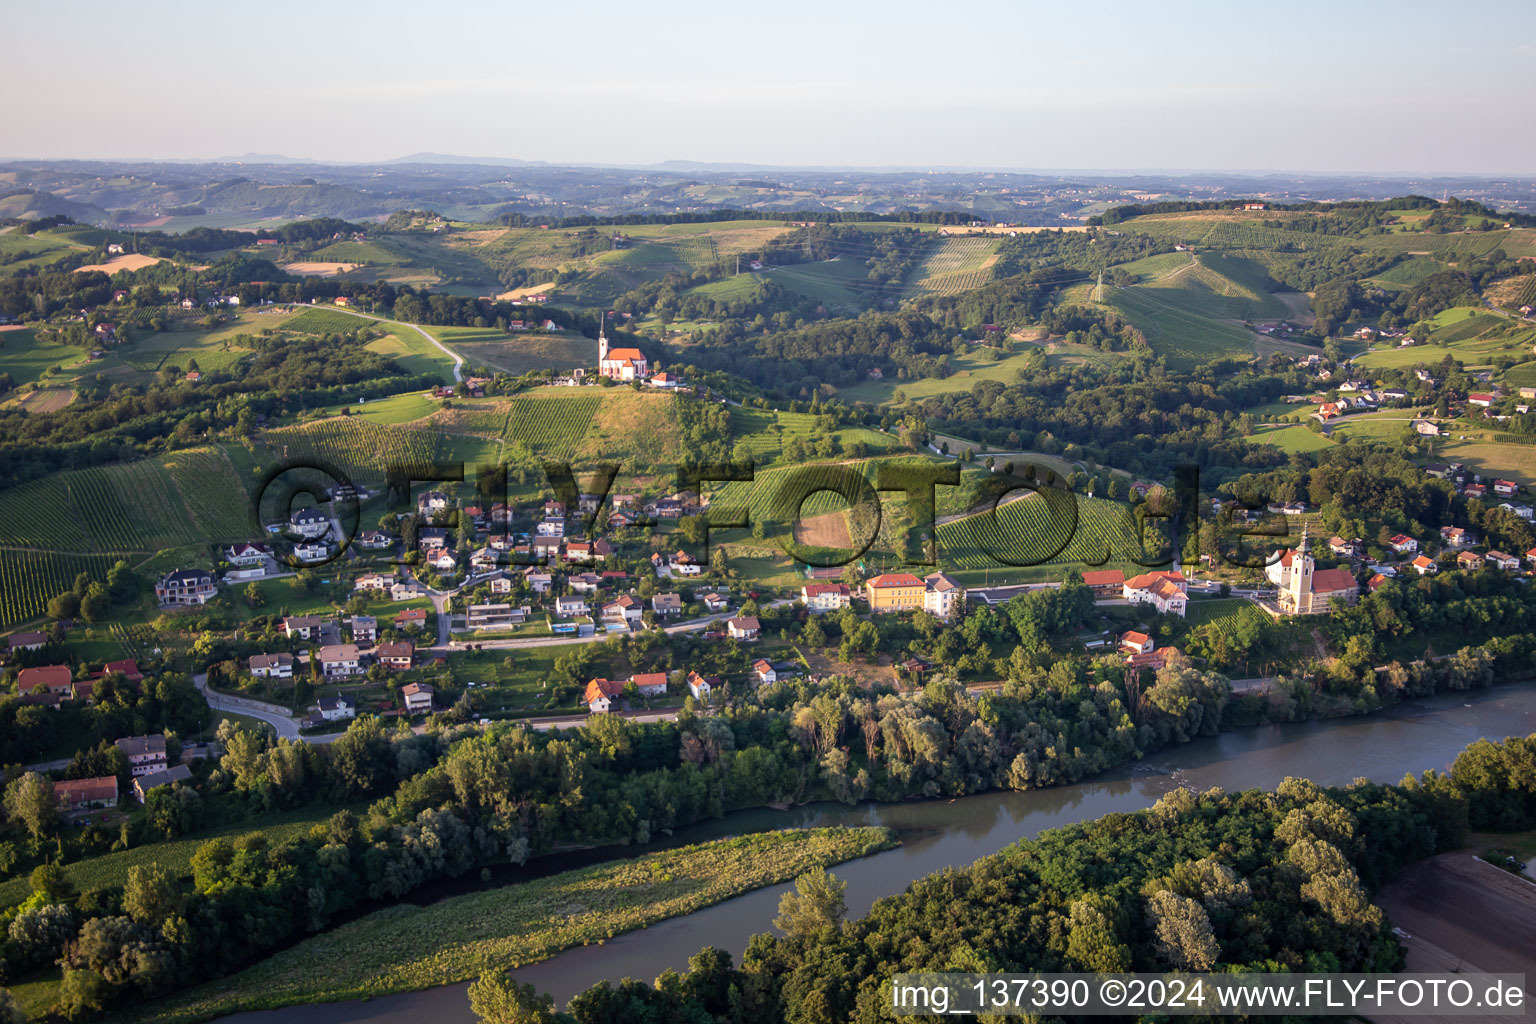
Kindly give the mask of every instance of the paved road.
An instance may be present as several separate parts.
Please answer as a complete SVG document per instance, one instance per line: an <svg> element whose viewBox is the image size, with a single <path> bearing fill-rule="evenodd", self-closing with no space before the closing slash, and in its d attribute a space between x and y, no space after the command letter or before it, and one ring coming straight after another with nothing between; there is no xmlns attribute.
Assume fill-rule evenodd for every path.
<svg viewBox="0 0 1536 1024"><path fill-rule="evenodd" d="M299 724L286 710L270 704L243 698L224 695L208 689L206 672L192 676L194 683L214 711L228 711L256 718L272 726L279 737L293 740L299 738Z"/></svg>
<svg viewBox="0 0 1536 1024"><path fill-rule="evenodd" d="M453 375L455 382L463 381L461 370L464 359L426 331L420 326L402 321L388 319L347 309L346 311L352 315L382 323L396 325L412 329L453 360Z"/></svg>

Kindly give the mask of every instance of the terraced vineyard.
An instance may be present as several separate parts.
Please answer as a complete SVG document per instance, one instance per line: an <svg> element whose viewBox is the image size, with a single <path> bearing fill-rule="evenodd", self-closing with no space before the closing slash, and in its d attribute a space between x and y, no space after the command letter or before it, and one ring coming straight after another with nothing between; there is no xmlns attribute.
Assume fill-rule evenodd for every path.
<svg viewBox="0 0 1536 1024"><path fill-rule="evenodd" d="M1222 600L1193 602L1187 608L1186 623L1191 628L1210 625L1229 639L1254 636L1255 632L1261 635L1273 627L1275 621L1249 601L1237 598Z"/></svg>
<svg viewBox="0 0 1536 1024"><path fill-rule="evenodd" d="M602 395L573 393L518 397L514 402L506 422L505 439L509 442L522 444L540 458L569 458L586 433L603 402Z"/></svg>
<svg viewBox="0 0 1536 1024"><path fill-rule="evenodd" d="M430 432L376 424L352 417L336 417L298 426L269 431L264 440L272 455L278 459L311 458L334 463L356 481L383 481L391 464L422 464L434 462L438 452L438 436Z"/></svg>
<svg viewBox="0 0 1536 1024"><path fill-rule="evenodd" d="M259 534L261 527L251 518L248 493L237 472L223 452L213 448L197 448L178 452L163 458L162 463L179 490L198 531L197 540L230 541L248 538Z"/></svg>
<svg viewBox="0 0 1536 1024"><path fill-rule="evenodd" d="M796 512L783 489L800 479L799 474L806 474L805 486L827 483L836 477L833 469L848 465L858 470L872 485L875 479L875 460L855 464L813 463L759 470L752 482L730 482L718 485L710 504L722 508L747 508L752 522L762 522L771 530L788 525ZM841 495L832 491L817 491L808 497L799 510L802 518L847 508L847 503Z"/></svg>
<svg viewBox="0 0 1536 1024"><path fill-rule="evenodd" d="M370 325L372 321L332 308L310 308L285 321L281 326L286 330L315 334L349 333Z"/></svg>
<svg viewBox="0 0 1536 1024"><path fill-rule="evenodd" d="M106 573L117 560L114 556L55 551L24 551L0 549L0 629L43 616L52 597L71 588L77 575L83 571L98 579L105 579Z"/></svg>
<svg viewBox="0 0 1536 1024"><path fill-rule="evenodd" d="M0 492L0 546L78 551L90 549L91 545L76 519L68 489L60 476L54 475Z"/></svg>
<svg viewBox="0 0 1536 1024"><path fill-rule="evenodd" d="M1073 531L1070 516L1059 511L1060 501L1053 496L1050 504L1038 494L1001 505L994 513L986 512L939 525L937 533L941 565L964 569L997 568L1001 561L988 552L988 545L1008 564L1077 565L1122 564L1138 553L1136 524L1129 506L1104 499L1077 497L1077 525ZM1066 539L1066 546L1056 553L1051 553Z"/></svg>
<svg viewBox="0 0 1536 1024"><path fill-rule="evenodd" d="M155 461L142 460L103 468L92 468L67 474L64 478L89 535L99 549L110 551L151 551L193 543L200 539L194 532L178 492L169 475Z"/></svg>

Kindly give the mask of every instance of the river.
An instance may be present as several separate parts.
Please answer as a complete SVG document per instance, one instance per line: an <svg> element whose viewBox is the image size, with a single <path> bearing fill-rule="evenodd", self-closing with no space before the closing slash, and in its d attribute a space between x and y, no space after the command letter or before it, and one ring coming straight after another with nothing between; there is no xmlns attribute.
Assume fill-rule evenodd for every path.
<svg viewBox="0 0 1536 1024"><path fill-rule="evenodd" d="M1112 813L1145 809L1173 787L1271 788L1287 776L1306 777L1325 785L1341 785L1361 776L1377 782L1399 782L1405 774L1445 768L1460 750L1479 737L1497 739L1536 732L1536 683L1524 683L1471 694L1443 694L1359 718L1237 730L1162 751L1148 759L1082 783L1026 792L995 792L967 798L884 805L815 804L784 811L746 811L678 831L678 840L694 841L768 828L838 825L885 825L903 832L903 846L834 869L845 882L849 916L862 916L879 897L900 893L911 881L946 867L965 865L1043 830ZM563 1001L603 979L652 979L667 968L685 969L687 958L705 946L718 946L739 957L752 934L769 929L780 895L789 885L766 888L595 946L576 948L516 972L516 976ZM308 1005L230 1015L219 1024L417 1024L473 1024L464 983L370 1000Z"/></svg>

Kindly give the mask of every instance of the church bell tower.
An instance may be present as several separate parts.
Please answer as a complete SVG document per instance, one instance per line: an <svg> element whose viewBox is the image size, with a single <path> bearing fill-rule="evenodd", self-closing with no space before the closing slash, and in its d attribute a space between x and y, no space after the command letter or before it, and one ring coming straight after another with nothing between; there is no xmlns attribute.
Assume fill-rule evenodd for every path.
<svg viewBox="0 0 1536 1024"><path fill-rule="evenodd" d="M1309 550L1308 528L1304 525L1302 537L1300 545L1293 555L1291 571L1288 586L1291 610L1297 615L1307 615L1312 613L1313 593L1313 576L1315 561Z"/></svg>

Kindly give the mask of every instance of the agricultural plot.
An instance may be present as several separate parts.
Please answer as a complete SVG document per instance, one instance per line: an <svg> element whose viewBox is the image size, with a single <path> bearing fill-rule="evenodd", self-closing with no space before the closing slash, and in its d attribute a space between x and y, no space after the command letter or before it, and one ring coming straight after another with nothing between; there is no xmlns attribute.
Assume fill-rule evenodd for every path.
<svg viewBox="0 0 1536 1024"><path fill-rule="evenodd" d="M70 498L69 490L61 476L53 475L0 492L0 546L77 551L90 549L91 543L81 528Z"/></svg>
<svg viewBox="0 0 1536 1024"><path fill-rule="evenodd" d="M995 512L984 512L940 525L937 529L940 564L968 570L1009 565L1078 565L1090 567L1106 564L1125 564L1131 557L1156 558L1154 531L1148 529L1149 550L1143 552L1138 539L1140 535L1130 506L1105 499L1077 497L1075 524L1064 492L1046 497L1036 494L1000 505Z"/></svg>
<svg viewBox="0 0 1536 1024"><path fill-rule="evenodd" d="M53 367L74 363L85 355L86 350L39 339L35 330L30 329L0 329L0 369L10 373L16 385L34 382L43 379Z"/></svg>
<svg viewBox="0 0 1536 1024"><path fill-rule="evenodd" d="M472 334L458 333L451 335L434 328L434 334L461 355L470 366L484 366L517 376L533 371L555 370L566 371L579 366L594 366L596 362L596 342L578 334L531 332L507 335L493 329Z"/></svg>
<svg viewBox="0 0 1536 1024"><path fill-rule="evenodd" d="M310 458L334 463L355 481L383 481L390 465L429 464L437 458L439 438L433 433L400 427L380 425L349 416L325 419L308 424L269 431L264 440L272 455L279 459Z"/></svg>
<svg viewBox="0 0 1536 1024"><path fill-rule="evenodd" d="M572 454L579 460L608 460L620 462L629 469L675 466L687 456L677 410L677 398L670 394L651 391L634 391L627 388L606 389L585 433Z"/></svg>
<svg viewBox="0 0 1536 1024"><path fill-rule="evenodd" d="M349 333L370 325L373 321L333 308L314 307L304 310L281 324L285 330L311 334L320 334Z"/></svg>
<svg viewBox="0 0 1536 1024"><path fill-rule="evenodd" d="M164 456L160 461L176 485L198 531L197 541L234 541L258 535L261 528L251 515L247 491L233 465L221 450L210 448L195 448Z"/></svg>
<svg viewBox="0 0 1536 1024"><path fill-rule="evenodd" d="M846 468L854 469L873 485L875 480L876 462L871 460L860 463L810 463L758 471L752 482L729 482L719 485L711 497L711 506L726 509L746 508L752 523L762 522L771 534L788 527L796 517L793 497L815 487L833 483ZM817 490L804 500L799 509L800 519L848 509L848 503L840 494L830 490Z"/></svg>
<svg viewBox="0 0 1536 1024"><path fill-rule="evenodd" d="M983 286L992 276L992 267L997 258L998 238L985 236L945 236L937 240L928 254L910 273L904 289L904 298L926 295L951 295Z"/></svg>
<svg viewBox="0 0 1536 1024"><path fill-rule="evenodd" d="M1273 625L1273 620L1251 602L1240 598L1193 602L1188 605L1186 623L1189 628L1211 625L1222 634L1232 639L1251 634L1256 630L1261 634L1268 631Z"/></svg>
<svg viewBox="0 0 1536 1024"><path fill-rule="evenodd" d="M785 289L832 307L863 309L868 303L873 285L868 279L868 269L862 260L849 257L843 257L832 260L781 267L764 272Z"/></svg>
<svg viewBox="0 0 1536 1024"><path fill-rule="evenodd" d="M439 409L431 414L429 422L431 428L452 434L462 434L499 439L504 435L511 403L493 401L488 403L457 402L450 407Z"/></svg>
<svg viewBox="0 0 1536 1024"><path fill-rule="evenodd" d="M452 359L410 327L393 324L395 332L368 342L365 348L391 359L407 374L437 374L440 381L451 380Z"/></svg>
<svg viewBox="0 0 1536 1024"><path fill-rule="evenodd" d="M1176 302L1169 297L1172 290L1138 286L1110 289L1105 302L1127 316L1135 326L1143 332L1155 353L1166 357L1173 366L1187 368L1220 356L1245 354L1252 351L1256 336L1241 327L1189 308L1188 304Z"/></svg>
<svg viewBox="0 0 1536 1024"><path fill-rule="evenodd" d="M1411 257L1397 263L1368 279L1372 283L1390 290L1401 290L1413 287L1434 274L1448 269L1447 265L1437 260L1426 257Z"/></svg>
<svg viewBox="0 0 1536 1024"><path fill-rule="evenodd" d="M0 549L0 628L10 627L42 616L52 598L73 586L76 576L81 572L87 572L95 579L104 580L109 569L117 560L114 556L58 551L35 551Z"/></svg>
<svg viewBox="0 0 1536 1024"><path fill-rule="evenodd" d="M506 425L505 441L522 445L539 458L570 458L603 403L603 396L594 394L536 392L514 400Z"/></svg>
<svg viewBox="0 0 1536 1024"><path fill-rule="evenodd" d="M1333 442L1321 435L1314 433L1303 424L1268 428L1260 427L1249 439L1250 443L1273 445L1286 452L1313 452L1322 450L1332 446Z"/></svg>
<svg viewBox="0 0 1536 1024"><path fill-rule="evenodd" d="M64 475L66 483L88 533L98 548L109 551L152 551L194 543L201 539L194 531L180 496L170 477L160 465L150 460L82 470Z"/></svg>

